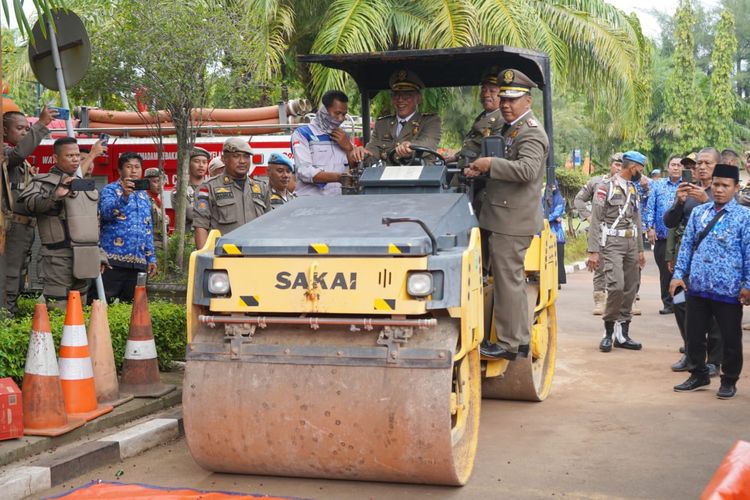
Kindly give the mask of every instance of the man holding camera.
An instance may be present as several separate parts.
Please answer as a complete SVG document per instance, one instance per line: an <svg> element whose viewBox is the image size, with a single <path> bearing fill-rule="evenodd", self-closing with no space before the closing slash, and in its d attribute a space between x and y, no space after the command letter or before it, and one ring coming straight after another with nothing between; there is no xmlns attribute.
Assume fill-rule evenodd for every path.
<svg viewBox="0 0 750 500"><path fill-rule="evenodd" d="M157 273L156 255L154 249L151 204L147 192L150 187L150 180L141 178L143 158L136 153L125 152L118 159L119 179L102 188L99 203L101 230L101 245L108 258L111 267L104 272L102 276L105 293L108 302L118 298L122 301L132 301L138 274L146 271L151 278Z"/></svg>
<svg viewBox="0 0 750 500"><path fill-rule="evenodd" d="M98 192L94 189L93 180L81 179L77 174L80 161L80 154L77 142L74 138L65 137L56 140L53 147L53 158L54 164L49 173L35 176L18 198L17 204L37 218L37 226L41 242L39 273L43 283L43 294L51 306L65 310L67 303L67 295L70 290L80 291L82 300L86 301L87 280L97 277L101 266L106 266L107 260L99 248L99 227L97 217Z"/></svg>

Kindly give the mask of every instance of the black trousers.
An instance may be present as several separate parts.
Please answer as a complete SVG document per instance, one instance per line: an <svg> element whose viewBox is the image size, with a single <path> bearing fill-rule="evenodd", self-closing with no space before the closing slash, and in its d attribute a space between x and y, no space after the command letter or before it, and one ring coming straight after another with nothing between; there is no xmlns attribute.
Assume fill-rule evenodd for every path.
<svg viewBox="0 0 750 500"><path fill-rule="evenodd" d="M687 334L688 346L687 353L691 367L690 373L708 375L706 364L707 345L705 332L710 328L712 318L716 321L720 330L723 344L722 372L721 381L733 384L737 381L741 372L743 362L742 343L742 304L733 304L687 295Z"/></svg>
<svg viewBox="0 0 750 500"><path fill-rule="evenodd" d="M566 274L564 260L564 251L565 243L558 242L557 245L558 269L558 284L566 284Z"/></svg>
<svg viewBox="0 0 750 500"><path fill-rule="evenodd" d="M708 353L707 358L707 363L713 364L718 368L722 363L722 357L723 345L721 332L715 319L712 319L709 327L707 331L707 347ZM687 334L687 319L686 302L678 304L673 304L674 313L675 319L683 341L686 354L688 349Z"/></svg>
<svg viewBox="0 0 750 500"><path fill-rule="evenodd" d="M112 303L116 298L123 302L132 302L134 297L134 292L137 281L138 274L145 271L143 269L129 268L113 266L105 271L102 276L104 290L108 303Z"/></svg>
<svg viewBox="0 0 750 500"><path fill-rule="evenodd" d="M660 293L662 302L665 308L672 307L672 299L669 293L669 285L672 277L672 273L670 273L665 259L666 255L666 239L656 239L653 250L654 258L659 271L660 285Z"/></svg>

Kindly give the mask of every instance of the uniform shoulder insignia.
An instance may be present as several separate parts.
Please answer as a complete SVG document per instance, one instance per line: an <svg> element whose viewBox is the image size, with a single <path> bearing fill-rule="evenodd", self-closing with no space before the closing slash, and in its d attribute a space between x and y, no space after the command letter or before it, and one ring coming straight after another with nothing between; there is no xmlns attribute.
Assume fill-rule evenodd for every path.
<svg viewBox="0 0 750 500"><path fill-rule="evenodd" d="M538 127L539 125L539 123L533 118L529 118L527 121L527 125L530 127Z"/></svg>
<svg viewBox="0 0 750 500"><path fill-rule="evenodd" d="M429 117L436 116L436 113L421 113L422 116Z"/></svg>
<svg viewBox="0 0 750 500"><path fill-rule="evenodd" d="M390 119L394 118L395 115L391 114L392 115L385 115L378 118L377 121Z"/></svg>

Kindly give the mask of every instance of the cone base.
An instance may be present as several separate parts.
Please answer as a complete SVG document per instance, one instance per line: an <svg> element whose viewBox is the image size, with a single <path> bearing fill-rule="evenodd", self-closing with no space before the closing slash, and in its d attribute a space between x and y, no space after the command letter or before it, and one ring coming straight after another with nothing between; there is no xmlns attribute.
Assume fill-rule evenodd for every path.
<svg viewBox="0 0 750 500"><path fill-rule="evenodd" d="M32 428L24 427L24 435L36 436L53 437L59 436L82 426L86 423L86 420L82 418L74 418L69 416L67 424L63 426L48 428Z"/></svg>
<svg viewBox="0 0 750 500"><path fill-rule="evenodd" d="M137 398L158 398L167 394L175 389L176 385L157 383L153 384L133 385L120 383L120 390L124 392L131 393Z"/></svg>
<svg viewBox="0 0 750 500"><path fill-rule="evenodd" d="M113 408L111 405L107 405L107 406L99 404L94 410L88 412L80 413L72 413L68 414L70 418L82 418L86 421L90 421L96 418L113 410Z"/></svg>
<svg viewBox="0 0 750 500"><path fill-rule="evenodd" d="M117 407L121 405L134 399L134 395L129 393L119 393L112 399L108 399L98 398L96 399L101 400L101 404L105 405L109 405L113 407Z"/></svg>

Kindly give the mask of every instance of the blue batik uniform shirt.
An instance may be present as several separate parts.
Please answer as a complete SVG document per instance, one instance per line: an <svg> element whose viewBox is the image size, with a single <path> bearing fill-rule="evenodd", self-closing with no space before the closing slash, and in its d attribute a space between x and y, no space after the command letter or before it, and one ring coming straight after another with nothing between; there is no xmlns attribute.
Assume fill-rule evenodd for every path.
<svg viewBox="0 0 750 500"><path fill-rule="evenodd" d="M156 263L156 256L154 250L150 202L146 191L132 191L126 201L123 195L123 191L121 183L117 181L107 185L101 190L99 204L101 235L101 247L107 255L110 265L121 267L140 269L146 269L148 264Z"/></svg>
<svg viewBox="0 0 750 500"><path fill-rule="evenodd" d="M742 288L750 288L750 211L733 199L722 208L727 212L706 237L694 253L693 248L701 231L707 226L717 213L714 202L708 202L693 209L687 224L674 272L673 279L685 279L689 273L688 294L727 303L739 303L739 293Z"/></svg>
<svg viewBox="0 0 750 500"><path fill-rule="evenodd" d="M667 178L658 180L651 185L651 190L644 213L644 224L647 229L655 228L656 239L666 239L668 234L668 230L664 222L664 215L671 207L674 201L677 189L682 180L680 179L674 182Z"/></svg>

